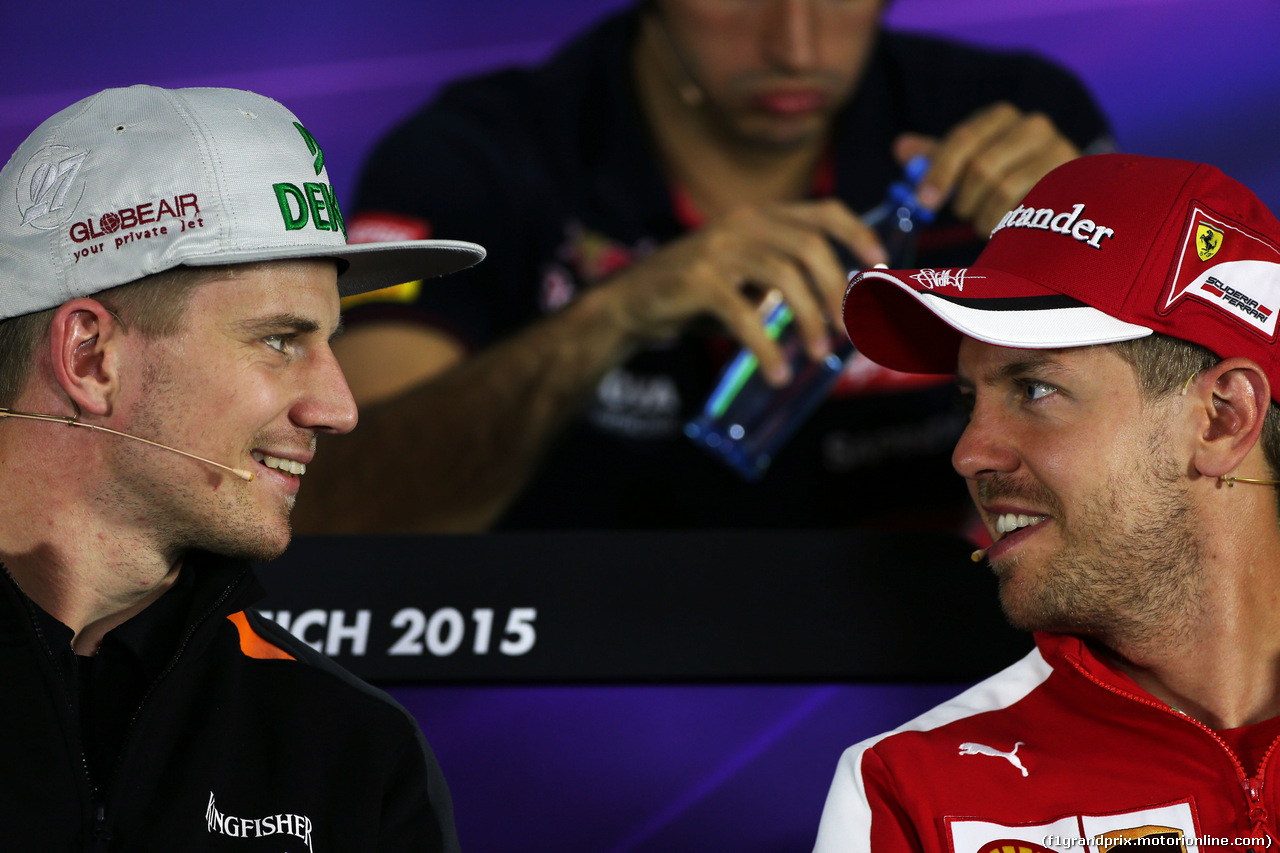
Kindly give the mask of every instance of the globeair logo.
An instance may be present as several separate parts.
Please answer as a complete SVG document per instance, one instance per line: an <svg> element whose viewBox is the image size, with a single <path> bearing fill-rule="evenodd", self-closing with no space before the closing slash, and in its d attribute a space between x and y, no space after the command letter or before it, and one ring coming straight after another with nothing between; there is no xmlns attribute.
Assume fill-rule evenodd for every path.
<svg viewBox="0 0 1280 853"><path fill-rule="evenodd" d="M208 832L234 838L254 838L282 834L297 837L305 843L308 850L312 850L312 821L304 815L278 814L260 818L241 818L225 815L217 810L214 795L211 791L206 811Z"/></svg>
<svg viewBox="0 0 1280 853"><path fill-rule="evenodd" d="M340 232L346 237L346 228L333 189L329 184L321 182L304 182L301 187L291 183L281 182L273 185L286 230L291 231L303 229L310 223L316 230ZM314 138L301 124L294 122L294 126L298 130L314 159L312 165L317 176L321 175L324 165L323 153Z"/></svg>

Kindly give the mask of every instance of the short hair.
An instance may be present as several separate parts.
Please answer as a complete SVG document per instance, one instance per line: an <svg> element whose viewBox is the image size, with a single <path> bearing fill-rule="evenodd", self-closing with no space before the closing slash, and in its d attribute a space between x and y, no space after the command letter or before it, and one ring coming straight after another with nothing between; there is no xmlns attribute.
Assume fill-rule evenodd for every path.
<svg viewBox="0 0 1280 853"><path fill-rule="evenodd" d="M1223 359L1205 347L1165 335L1154 333L1145 337L1112 344L1118 354L1135 369L1141 391L1147 399L1154 400L1183 388L1194 375L1219 363ZM1280 405L1271 400L1265 416L1260 440L1273 479L1280 473Z"/></svg>
<svg viewBox="0 0 1280 853"><path fill-rule="evenodd" d="M114 313L127 328L149 338L166 337L177 333L183 327L190 295L196 286L212 278L231 274L231 268L226 266L197 268L181 266L94 294L94 298ZM0 407L11 407L26 386L37 349L47 338L50 326L57 307L0 321Z"/></svg>

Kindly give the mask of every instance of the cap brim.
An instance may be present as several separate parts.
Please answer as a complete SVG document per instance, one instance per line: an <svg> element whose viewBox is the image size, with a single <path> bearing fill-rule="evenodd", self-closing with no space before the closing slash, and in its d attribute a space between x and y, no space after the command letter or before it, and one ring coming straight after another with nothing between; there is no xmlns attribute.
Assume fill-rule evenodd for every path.
<svg viewBox="0 0 1280 853"><path fill-rule="evenodd" d="M1017 276L992 269L973 268L948 270L867 270L852 279L846 293L843 313L846 329L854 345L871 360L898 371L918 373L954 373L960 340L965 336L990 344L1011 348L1050 349L1096 345L1140 338L1153 333L1150 328L1121 321L1082 302ZM984 279L980 288L972 287L976 279ZM970 294L965 293L966 280L970 283Z"/></svg>
<svg viewBox="0 0 1280 853"><path fill-rule="evenodd" d="M465 269L483 260L486 254L484 247L469 242L446 240L419 240L352 244L340 247L318 245L314 247L296 246L237 252L222 252L202 257L183 258L183 264L194 266L315 258L331 258L339 262L338 288L341 296L346 297L407 282L436 277Z"/></svg>

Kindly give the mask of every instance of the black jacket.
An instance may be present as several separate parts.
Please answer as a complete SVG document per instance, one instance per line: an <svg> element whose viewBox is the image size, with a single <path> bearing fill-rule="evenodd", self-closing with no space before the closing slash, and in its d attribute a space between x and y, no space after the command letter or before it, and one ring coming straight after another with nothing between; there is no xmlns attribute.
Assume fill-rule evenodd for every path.
<svg viewBox="0 0 1280 853"><path fill-rule="evenodd" d="M352 239L454 238L475 241L489 251L484 263L419 287L365 295L346 315L347 327L379 320L427 324L478 350L510 336L692 226L662 170L635 93L629 59L638 21L634 7L607 18L534 69L509 69L457 81L385 137L367 160L349 226ZM760 483L746 483L688 439L682 426L699 411L737 343L695 322L676 340L644 348L600 382L585 412L551 448L527 487L499 522L502 528L834 528L859 525L951 526L972 511L967 491L951 467L951 452L964 425L949 385L922 388L919 377L888 377L865 362L848 382L842 382L790 440ZM974 48L934 38L883 31L853 97L835 119L828 176L813 194L838 198L856 213L871 210L901 175L891 144L905 130L939 137L980 108L1004 99L1027 111L1043 111L1079 149L1109 150L1109 125L1078 78L1038 56ZM920 237L919 267L967 266L985 243L946 210ZM423 232L393 230L405 217L422 222Z"/></svg>
<svg viewBox="0 0 1280 853"><path fill-rule="evenodd" d="M384 693L369 687L273 623L245 608L262 592L247 564L199 553L185 561L186 591L167 606L178 615L171 634L144 624L150 635L128 622L108 634L103 647L118 632L142 649L147 638L169 637L153 669L124 711L110 750L89 749L80 702L89 689L74 678L79 663L68 643L70 632L38 608L6 573L0 579L0 806L0 851L235 851L241 853L348 851L457 851L449 793L435 759L412 717ZM93 707L107 713L125 682L115 679L93 691Z"/></svg>

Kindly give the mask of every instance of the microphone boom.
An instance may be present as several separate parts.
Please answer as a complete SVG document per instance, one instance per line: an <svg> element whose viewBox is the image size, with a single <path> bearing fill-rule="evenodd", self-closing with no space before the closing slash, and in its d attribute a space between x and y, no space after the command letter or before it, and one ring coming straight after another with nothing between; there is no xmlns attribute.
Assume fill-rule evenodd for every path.
<svg viewBox="0 0 1280 853"><path fill-rule="evenodd" d="M58 416L34 413L20 412L0 407L0 418L16 418L52 422L99 431L141 442L162 449L170 451L224 470L247 482L253 481L255 477L253 472L220 464L206 458L143 438L93 424L82 423L74 416Z"/></svg>

